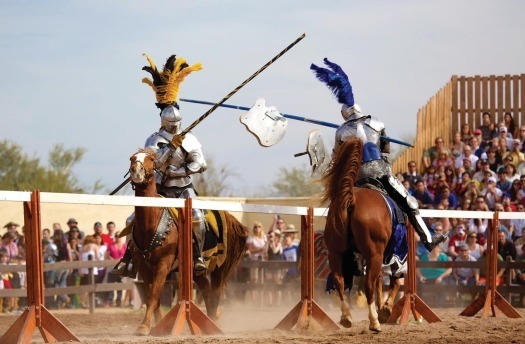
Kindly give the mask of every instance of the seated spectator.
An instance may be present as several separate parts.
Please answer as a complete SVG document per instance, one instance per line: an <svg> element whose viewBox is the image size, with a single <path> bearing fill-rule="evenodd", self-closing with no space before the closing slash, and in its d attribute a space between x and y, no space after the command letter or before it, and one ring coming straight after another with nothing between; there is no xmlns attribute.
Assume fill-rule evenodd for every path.
<svg viewBox="0 0 525 344"><path fill-rule="evenodd" d="M507 173L507 179L512 182L515 180L516 180L520 179L520 175L517 173L517 169L516 168L513 164L510 163L506 165ZM510 156L509 159L512 159Z"/></svg>
<svg viewBox="0 0 525 344"><path fill-rule="evenodd" d="M482 140L488 142L492 140L493 138L497 136L497 131L496 131L494 123L491 122L491 116L489 112L484 112L482 116L482 125L478 128L480 129L482 134L481 133Z"/></svg>
<svg viewBox="0 0 525 344"><path fill-rule="evenodd" d="M424 174L423 176L423 180L428 191L433 195L434 195L437 180L438 180L439 176L436 171L436 170L435 166L431 165Z"/></svg>
<svg viewBox="0 0 525 344"><path fill-rule="evenodd" d="M508 258L509 256L512 261L515 261L517 256L516 249L514 243L510 240L508 239L508 235L505 230L499 228L499 225L498 227L498 254L500 254L504 260L507 260L507 256Z"/></svg>
<svg viewBox="0 0 525 344"><path fill-rule="evenodd" d="M507 129L508 129L508 133L514 138L517 138L519 134L518 126L516 125L512 116L511 113L507 112L506 112L504 116L504 124Z"/></svg>
<svg viewBox="0 0 525 344"><path fill-rule="evenodd" d="M501 166L498 170L498 180L496 184L496 187L500 189L503 193L507 193L511 188L512 186L512 182L507 179L507 172L506 168L502 167Z"/></svg>
<svg viewBox="0 0 525 344"><path fill-rule="evenodd" d="M438 169L443 166L444 167L449 167L454 166L454 162L453 160L449 155L448 151L446 149L442 149L439 153L437 158L433 159L432 165L437 169Z"/></svg>
<svg viewBox="0 0 525 344"><path fill-rule="evenodd" d="M454 191L456 195L459 199L463 199L465 194L466 193L468 189L468 185L469 185L471 180L470 176L467 172L463 172L460 177L458 181L454 190Z"/></svg>
<svg viewBox="0 0 525 344"><path fill-rule="evenodd" d="M478 187L479 183L477 181L473 180L469 182L468 188L463 197L463 201L467 199L471 200L472 205L475 205L478 198L481 197L483 200L483 197L480 192Z"/></svg>
<svg viewBox="0 0 525 344"><path fill-rule="evenodd" d="M452 143L451 143L450 147L452 154L453 159L458 159L461 155L463 153L463 149L464 143L461 139L461 134L458 132L456 132L453 137Z"/></svg>
<svg viewBox="0 0 525 344"><path fill-rule="evenodd" d="M426 150L423 155L423 166L425 170L425 171L430 167L432 163L438 156L439 152L443 149L447 149L444 144L444 141L442 137L439 137L435 139L435 145ZM449 157L451 154L449 149L449 151Z"/></svg>
<svg viewBox="0 0 525 344"><path fill-rule="evenodd" d="M480 170L475 173L474 172L473 179L474 179L480 182L486 181L487 175L487 174L492 177L496 180L498 176L494 171L490 170L490 166L487 159L483 158L482 160L481 158L481 166Z"/></svg>
<svg viewBox="0 0 525 344"><path fill-rule="evenodd" d="M473 218L469 220L468 225L468 231L476 233L478 243L481 245L485 245L485 237L488 226L488 220L486 219Z"/></svg>
<svg viewBox="0 0 525 344"><path fill-rule="evenodd" d="M471 147L471 149L474 155L478 157L479 160L484 152L486 157L486 149L485 151L486 144L482 143L484 144L482 146L480 138L481 137L481 133L479 130L475 130L474 136L470 139L469 143Z"/></svg>
<svg viewBox="0 0 525 344"><path fill-rule="evenodd" d="M463 172L467 172L471 178L472 178L475 172L475 170L472 164L472 161L468 158L462 158L462 166L461 167L456 169L456 174L459 175L463 173ZM461 158L459 159L460 161L461 159Z"/></svg>
<svg viewBox="0 0 525 344"><path fill-rule="evenodd" d="M455 189L458 182L458 179L456 175L455 169L452 167L446 167L444 171L445 179L446 184L450 187L451 192L453 192Z"/></svg>
<svg viewBox="0 0 525 344"><path fill-rule="evenodd" d="M408 171L403 173L403 179L409 182L410 189L407 189L413 192L415 189L415 184L417 180L422 180L422 176L417 172L417 166L415 161L410 161L408 164Z"/></svg>
<svg viewBox="0 0 525 344"><path fill-rule="evenodd" d="M505 156L502 151L504 149L508 151L512 147L513 141L513 139L511 135L507 133L507 128L503 125L499 127L498 135L500 150L500 154L501 154L503 158Z"/></svg>
<svg viewBox="0 0 525 344"><path fill-rule="evenodd" d="M458 210L462 210L469 211L471 210L472 201L470 199L466 199L462 201L460 207L459 206Z"/></svg>
<svg viewBox="0 0 525 344"><path fill-rule="evenodd" d="M468 144L472 135L473 135L469 125L467 124L469 123L464 123L461 127L461 131L460 129L461 134L461 138L464 143Z"/></svg>
<svg viewBox="0 0 525 344"><path fill-rule="evenodd" d="M525 270L523 269L516 269L515 272L516 277L515 278L514 283L522 285L525 285ZM516 262L524 262L525 260L525 243L521 248L522 253L516 256Z"/></svg>
<svg viewBox="0 0 525 344"><path fill-rule="evenodd" d="M504 212L515 212L517 209L516 205L511 203L510 193L504 193L502 197L502 207Z"/></svg>
<svg viewBox="0 0 525 344"><path fill-rule="evenodd" d="M517 179L512 182L512 186L508 193L510 197L510 203L516 206L522 203L523 199L525 196L525 192L522 188L521 180Z"/></svg>
<svg viewBox="0 0 525 344"><path fill-rule="evenodd" d="M519 164L518 169L517 167L516 173L519 175L525 175L525 162L521 162L523 163Z"/></svg>
<svg viewBox="0 0 525 344"><path fill-rule="evenodd" d="M448 201L448 205L449 206L444 209L455 209L459 204L457 198L454 194L450 192L450 188L448 186L444 186L440 195L437 196L434 203L436 206L441 203L442 200L444 199Z"/></svg>
<svg viewBox="0 0 525 344"><path fill-rule="evenodd" d="M517 168L521 163L525 162L525 155L520 150L520 143L519 139L514 139L511 146L510 150L506 156L507 157L512 157L512 164Z"/></svg>
<svg viewBox="0 0 525 344"><path fill-rule="evenodd" d="M475 258L476 260L480 258L482 255L484 251L484 247L477 242L478 238L478 233L473 231L469 231L467 234L466 245L468 248L471 256Z"/></svg>
<svg viewBox="0 0 525 344"><path fill-rule="evenodd" d="M489 209L490 210L494 210L495 206L495 204L501 202L502 192L500 189L495 186L496 182L495 178L491 177L489 177L487 181L488 183L486 187L481 191L481 195L485 197L485 201Z"/></svg>
<svg viewBox="0 0 525 344"><path fill-rule="evenodd" d="M6 258L7 264L15 263L15 259L17 258L19 254L18 250L18 246L15 241L17 237L16 236L15 232L11 231L7 231L2 237L1 244L0 246L5 250L6 254Z"/></svg>
<svg viewBox="0 0 525 344"><path fill-rule="evenodd" d="M446 234L449 232L444 230L444 226L443 225L440 221L436 221L434 224L434 228L433 229L434 233L438 234ZM448 236L444 243L443 242L438 245L440 254L446 254L448 251L448 244L450 239ZM450 223L449 226L450 228Z"/></svg>
<svg viewBox="0 0 525 344"><path fill-rule="evenodd" d="M420 268L416 270L416 274L419 284L425 284L446 285L448 278L452 272L452 268ZM440 246L436 246L430 253L422 255L420 258L420 261L439 261L437 262L450 261L447 255L441 252ZM439 288L438 296L438 300L437 304L440 306L444 305L445 297L445 293Z"/></svg>
<svg viewBox="0 0 525 344"><path fill-rule="evenodd" d="M455 164L455 168L458 169L463 165L463 158L468 158L471 162L473 167L474 166L475 166L477 161L479 158L472 153L472 149L470 145L466 144L465 144L463 148L463 154L457 159Z"/></svg>
<svg viewBox="0 0 525 344"><path fill-rule="evenodd" d="M463 285L474 286L479 284L479 269L463 267L453 268L452 275L456 281L456 285ZM474 262L477 260L472 256L470 254L469 249L467 245L464 245L459 248L459 254L455 261L458 262L466 262L470 261Z"/></svg>
<svg viewBox="0 0 525 344"><path fill-rule="evenodd" d="M512 240L515 241L523 237L523 230L525 227L525 215L523 218L510 220L510 229ZM517 212L525 212L525 206L522 204L518 204L517 207Z"/></svg>
<svg viewBox="0 0 525 344"><path fill-rule="evenodd" d="M428 209L433 207L434 199L433 195L426 189L425 183L421 180L420 180L416 182L416 189L413 195L417 200L419 205L419 208L424 209Z"/></svg>
<svg viewBox="0 0 525 344"><path fill-rule="evenodd" d="M522 125L520 129L520 132L518 137L520 141L520 151L523 153L525 153L525 125Z"/></svg>
<svg viewBox="0 0 525 344"><path fill-rule="evenodd" d="M488 150L487 154L487 158L489 166L490 171L497 171L499 166L502 164L502 158L499 154L497 148L492 147Z"/></svg>
<svg viewBox="0 0 525 344"><path fill-rule="evenodd" d="M455 233L450 237L448 249L448 255L454 258L458 257L459 248L465 245L466 237L466 232L465 225L461 224L459 224L456 228Z"/></svg>

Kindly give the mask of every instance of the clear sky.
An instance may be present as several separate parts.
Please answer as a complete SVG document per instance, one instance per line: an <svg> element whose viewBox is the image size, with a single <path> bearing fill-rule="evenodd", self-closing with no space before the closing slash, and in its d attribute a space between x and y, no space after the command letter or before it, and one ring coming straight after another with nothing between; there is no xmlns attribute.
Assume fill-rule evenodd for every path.
<svg viewBox="0 0 525 344"><path fill-rule="evenodd" d="M283 112L337 123L341 122L340 107L323 84L317 81L308 68L311 63L321 64L324 56L340 64L349 76L356 99L364 113L378 117L385 122L389 136L401 139L415 136L417 111L454 75L520 74L525 72L524 19L525 1L313 1L309 0L273 1L27 1L0 1L0 138L13 140L44 160L53 144L62 143L67 147L86 147L87 153L75 172L86 186L99 179L111 190L120 183L129 166L129 158L160 125L153 91L140 81L146 74L140 69L148 63L141 55L146 52L161 66L172 53L185 57L189 63L202 62L205 69L189 76L181 86L180 97L218 101L305 31L307 37L229 100L230 104L251 106L260 96ZM294 158L293 154L304 150L308 132L318 126L290 120L285 138L276 146L263 149L239 121L240 111L223 109L216 112L192 131L203 145L205 155L232 169L237 176L232 182L235 195L259 195L275 178L279 167L299 166L307 162L307 157ZM210 107L182 103L183 127L188 125ZM325 141L331 151L334 129L322 128Z"/></svg>

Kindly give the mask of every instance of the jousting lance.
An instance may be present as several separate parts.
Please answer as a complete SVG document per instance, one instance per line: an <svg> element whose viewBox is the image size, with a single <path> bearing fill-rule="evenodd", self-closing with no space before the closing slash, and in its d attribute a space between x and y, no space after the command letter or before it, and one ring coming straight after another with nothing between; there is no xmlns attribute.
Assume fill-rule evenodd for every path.
<svg viewBox="0 0 525 344"><path fill-rule="evenodd" d="M286 118L310 123L333 128L339 129L340 125L324 121L303 117L289 114L285 114L281 113L282 116ZM394 143L410 147L415 147L410 144L390 137L384 136L380 136L383 140ZM215 103L206 101L197 100L189 99L185 99L181 98L180 101L191 103L201 104L208 105L216 105ZM240 106L236 105L228 104L221 104L217 106L234 109L248 111L251 109L248 107Z"/></svg>

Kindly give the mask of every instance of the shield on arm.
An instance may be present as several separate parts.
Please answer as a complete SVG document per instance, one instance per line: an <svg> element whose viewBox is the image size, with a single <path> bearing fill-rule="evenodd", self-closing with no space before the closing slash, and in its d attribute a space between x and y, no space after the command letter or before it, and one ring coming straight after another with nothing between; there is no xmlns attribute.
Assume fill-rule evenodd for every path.
<svg viewBox="0 0 525 344"><path fill-rule="evenodd" d="M266 107L264 98L259 98L255 103L251 109L246 113L240 116L240 122L244 124L249 132L251 132L257 139L261 146L268 147L280 142L286 132L287 124L287 119L280 114L274 106Z"/></svg>
<svg viewBox="0 0 525 344"><path fill-rule="evenodd" d="M296 157L308 154L310 160L310 164L312 168L312 176L316 173L324 163L326 156L326 150L321 132L318 130L311 130L308 136L307 144L305 152L295 154Z"/></svg>

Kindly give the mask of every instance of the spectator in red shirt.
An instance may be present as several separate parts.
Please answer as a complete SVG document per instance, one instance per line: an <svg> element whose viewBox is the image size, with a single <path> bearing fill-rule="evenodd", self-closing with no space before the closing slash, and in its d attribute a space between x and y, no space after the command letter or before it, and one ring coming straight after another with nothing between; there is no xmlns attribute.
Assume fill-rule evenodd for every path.
<svg viewBox="0 0 525 344"><path fill-rule="evenodd" d="M464 225L463 224L459 224L456 228L456 230L455 234L451 237L449 241L448 252L449 256L453 257L454 258L458 257L459 249L461 246L465 245L466 239L466 230Z"/></svg>

